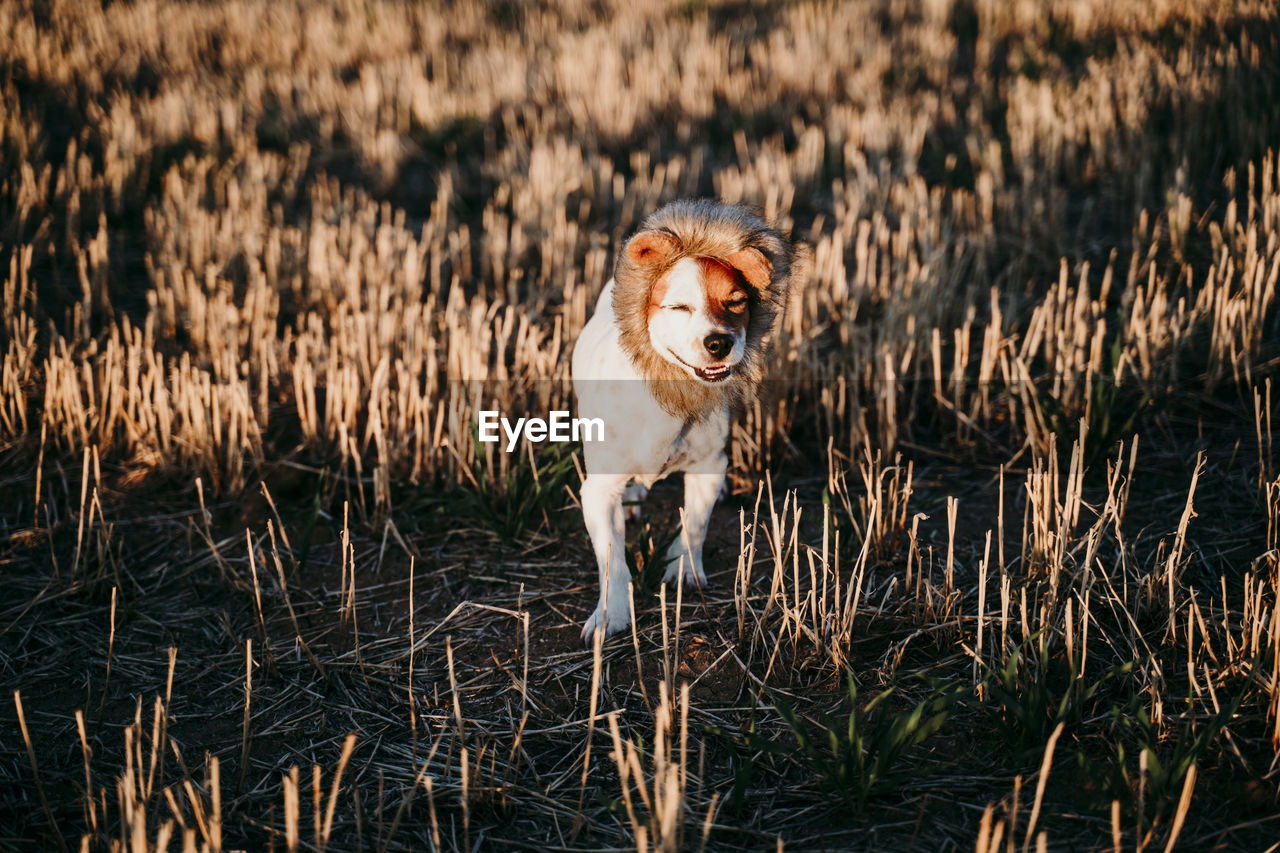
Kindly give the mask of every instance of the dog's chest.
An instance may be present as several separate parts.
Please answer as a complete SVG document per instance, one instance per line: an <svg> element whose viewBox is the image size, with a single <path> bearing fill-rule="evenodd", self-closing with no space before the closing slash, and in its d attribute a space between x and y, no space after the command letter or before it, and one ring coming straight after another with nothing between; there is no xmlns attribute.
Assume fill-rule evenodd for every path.
<svg viewBox="0 0 1280 853"><path fill-rule="evenodd" d="M673 472L698 473L703 467L709 473L715 470L715 462L723 452L728 438L728 412L726 408L712 413L702 420L683 424L680 430L671 440L663 463L660 470L650 483L640 483L647 487Z"/></svg>

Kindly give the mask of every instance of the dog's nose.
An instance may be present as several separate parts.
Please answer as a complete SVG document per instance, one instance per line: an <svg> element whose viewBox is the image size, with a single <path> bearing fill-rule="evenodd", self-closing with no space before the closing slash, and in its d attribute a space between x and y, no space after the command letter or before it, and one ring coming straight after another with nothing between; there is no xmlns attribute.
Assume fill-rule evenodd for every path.
<svg viewBox="0 0 1280 853"><path fill-rule="evenodd" d="M733 345L733 341L730 335L723 333L713 333L708 335L704 339L704 346L709 354L716 359L720 359L729 353Z"/></svg>

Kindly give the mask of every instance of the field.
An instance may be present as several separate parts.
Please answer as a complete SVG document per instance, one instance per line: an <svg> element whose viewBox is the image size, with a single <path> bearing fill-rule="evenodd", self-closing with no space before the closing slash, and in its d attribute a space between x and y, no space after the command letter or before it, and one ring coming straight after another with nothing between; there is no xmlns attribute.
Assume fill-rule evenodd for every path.
<svg viewBox="0 0 1280 853"><path fill-rule="evenodd" d="M209 3L0 0L0 687L0 848L19 850L1275 850L1280 842L1280 466L1272 441L1280 403L1280 6L1245 0L903 0L663 3L355 0ZM730 495L713 514L705 590L663 588L659 556L678 524L679 483L658 487L629 535L636 628L584 649L578 631L596 602L596 571L577 503L581 453L526 443L510 454L475 440L476 412L572 409L568 359L623 240L661 202L704 195L753 205L810 249L809 272L790 304L766 389L733 427Z"/></svg>

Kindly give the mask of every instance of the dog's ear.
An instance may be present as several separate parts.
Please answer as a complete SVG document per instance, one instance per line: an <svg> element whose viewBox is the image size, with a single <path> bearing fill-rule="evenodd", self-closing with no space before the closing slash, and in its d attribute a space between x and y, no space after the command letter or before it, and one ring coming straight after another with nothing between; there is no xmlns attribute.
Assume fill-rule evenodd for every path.
<svg viewBox="0 0 1280 853"><path fill-rule="evenodd" d="M772 280L773 272L773 266L765 256L758 249L747 247L736 252L729 256L727 260L730 265L740 273L749 285L759 293L763 294L768 290Z"/></svg>
<svg viewBox="0 0 1280 853"><path fill-rule="evenodd" d="M624 251L629 259L638 266L645 267L652 266L661 262L680 249L680 241L674 236L666 231L643 231L633 236L628 242Z"/></svg>

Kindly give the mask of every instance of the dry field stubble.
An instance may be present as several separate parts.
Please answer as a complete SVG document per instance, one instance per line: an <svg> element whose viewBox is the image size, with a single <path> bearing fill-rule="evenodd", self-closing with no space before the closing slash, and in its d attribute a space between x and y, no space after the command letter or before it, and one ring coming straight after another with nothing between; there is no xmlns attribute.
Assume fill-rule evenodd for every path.
<svg viewBox="0 0 1280 853"><path fill-rule="evenodd" d="M1274 2L1108 0L626 4L149 2L93 4L2 0L0 48L0 525L0 680L11 698L0 746L0 846L21 849L1024 849L1250 849L1274 843L1280 727L1280 463L1273 452L1280 260L1280 27ZM656 589L652 558L670 532L675 493L660 489L635 541L637 629L586 651L577 630L594 601L594 569L576 508L574 459L526 445L510 456L473 441L475 411L566 408L568 354L624 236L659 202L695 194L754 204L813 247L812 274L792 303L767 400L744 414L732 440L735 497L715 513L706 591Z"/></svg>

